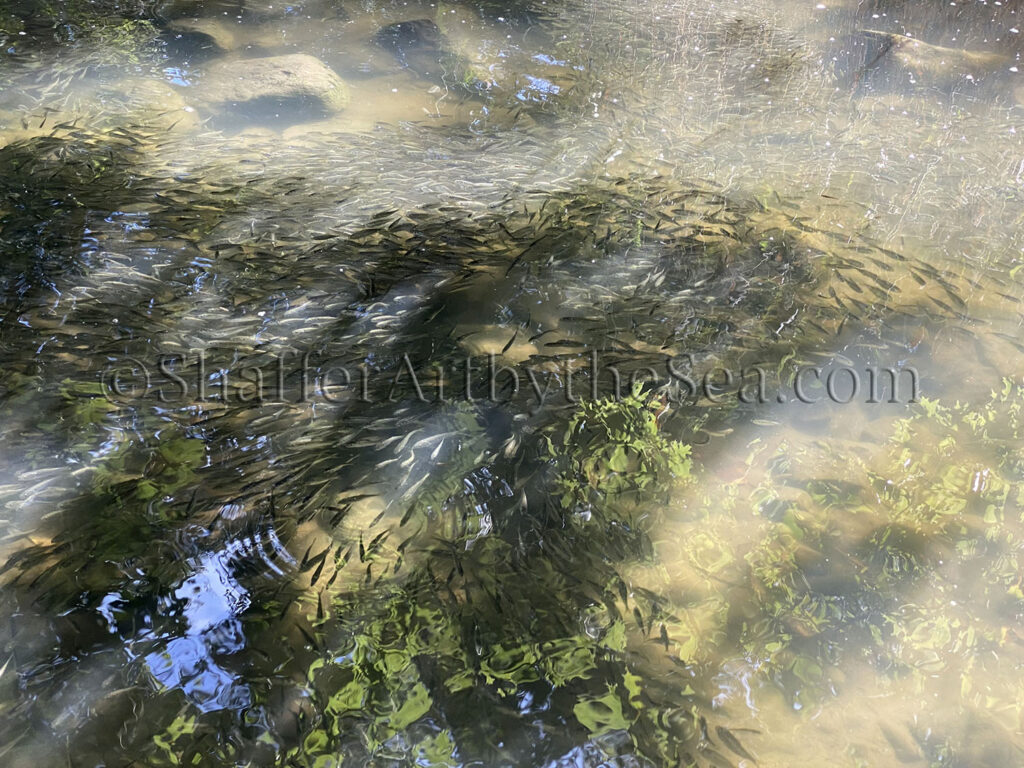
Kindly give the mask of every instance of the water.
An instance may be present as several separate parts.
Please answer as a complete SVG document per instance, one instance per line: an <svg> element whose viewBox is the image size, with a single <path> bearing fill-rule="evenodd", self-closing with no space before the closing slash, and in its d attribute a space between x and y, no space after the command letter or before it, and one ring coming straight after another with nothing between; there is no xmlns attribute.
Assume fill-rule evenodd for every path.
<svg viewBox="0 0 1024 768"><path fill-rule="evenodd" d="M3 763L94 765L871 765L1006 766L1022 762L1020 299L1022 184L1020 21L1016 4L550 1L538 3L10 3L0 13L0 217L3 623L0 682ZM217 69L242 59L312 55L343 79L349 102L338 112L308 88L233 106L214 96Z"/></svg>

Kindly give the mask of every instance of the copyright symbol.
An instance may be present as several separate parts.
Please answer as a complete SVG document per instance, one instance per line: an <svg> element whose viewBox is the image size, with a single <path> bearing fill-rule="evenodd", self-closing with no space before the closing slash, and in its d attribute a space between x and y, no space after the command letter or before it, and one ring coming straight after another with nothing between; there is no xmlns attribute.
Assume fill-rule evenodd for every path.
<svg viewBox="0 0 1024 768"><path fill-rule="evenodd" d="M104 394L109 402L122 404L145 397L151 389L151 377L147 367L140 361L133 357L126 357L108 365L102 373L101 383Z"/></svg>

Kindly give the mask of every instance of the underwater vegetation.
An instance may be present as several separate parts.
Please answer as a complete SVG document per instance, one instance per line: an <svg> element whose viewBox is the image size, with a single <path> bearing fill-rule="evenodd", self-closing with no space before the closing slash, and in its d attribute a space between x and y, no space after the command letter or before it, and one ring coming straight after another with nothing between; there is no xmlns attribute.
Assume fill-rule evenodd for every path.
<svg viewBox="0 0 1024 768"><path fill-rule="evenodd" d="M244 636L261 658L270 688L236 690L229 703L186 687L193 706L163 721L98 711L91 716L115 724L156 764L270 759L284 750L293 764L332 764L344 761L458 763L470 755L495 763L528 749L539 762L587 738L604 754L634 754L652 762L719 765L757 751L758 737L718 722L710 704L724 659L743 658L755 677L803 708L818 707L846 683L841 671L851 657L869 663L881 678L924 697L947 668L955 672L961 704L990 734L983 748L949 722L882 723L876 732L916 756L955 765L987 765L1018 754L999 724L1019 696L1012 673L980 699L971 679L979 650L993 649L992 663L1007 671L1019 661L1019 639L1004 617L1020 612L1021 596L1016 562L1020 468L1016 444L1024 402L1020 385L1009 382L980 407L923 400L910 416L894 423L882 454L849 443L794 450L791 444L750 444L764 471L731 491L690 499L686 519L674 521L692 586L681 594L658 589L655 521L639 518L618 473L621 454L601 441L575 441L584 413L591 434L621 436L640 464L626 482L680 499L690 490L688 447L658 434L650 404L636 395L582 406L537 458L541 469L519 494L499 480L510 475L500 460L485 467L452 466L454 489L392 530L288 557L273 531L287 531L289 514L273 511L257 526L236 530L222 562L248 604L264 606L244 617ZM184 517L148 518L142 531L101 515L70 538L20 553L6 565L11 588L47 600L105 577L80 568L74 584L63 588L39 558L103 550L136 573L110 604L117 634L140 632L124 621L163 606L191 623L189 603L165 602L185 573L152 543L195 525L195 506ZM162 444L163 469L148 476L170 494L195 471L200 440ZM141 667L157 675L158 634L143 627L131 648ZM219 740L228 703L251 713L240 733L243 752ZM51 630L68 640L67 623L79 621L76 643L90 638L88 604L64 614ZM200 627L219 658L230 658L232 643L220 627ZM292 586L271 587L254 576L274 567L296 574ZM755 535L736 540L722 535L731 517L749 519ZM116 479L99 473L90 492L101 502ZM586 511L551 492L562 487L577 497L583 484ZM142 510L147 493L125 498L126 510ZM486 499L491 501L486 523L470 512ZM109 641L99 627L92 631L93 653ZM416 524L426 527L391 549L388 536L407 536ZM24 681L31 688L46 683L43 667ZM126 708L142 690L129 686L121 695ZM132 464L127 456L110 461L110 470ZM85 649L61 646L70 659Z"/></svg>

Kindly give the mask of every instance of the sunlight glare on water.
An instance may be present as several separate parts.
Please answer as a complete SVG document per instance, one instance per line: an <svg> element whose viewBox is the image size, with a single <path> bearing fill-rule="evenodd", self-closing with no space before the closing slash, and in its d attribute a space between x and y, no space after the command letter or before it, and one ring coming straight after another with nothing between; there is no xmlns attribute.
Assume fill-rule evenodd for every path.
<svg viewBox="0 0 1024 768"><path fill-rule="evenodd" d="M37 2L0 3L0 611L0 758L4 765L839 766L1008 766L1024 764L1023 401L1020 267L1024 252L1024 20L1015 2L613 0Z"/></svg>

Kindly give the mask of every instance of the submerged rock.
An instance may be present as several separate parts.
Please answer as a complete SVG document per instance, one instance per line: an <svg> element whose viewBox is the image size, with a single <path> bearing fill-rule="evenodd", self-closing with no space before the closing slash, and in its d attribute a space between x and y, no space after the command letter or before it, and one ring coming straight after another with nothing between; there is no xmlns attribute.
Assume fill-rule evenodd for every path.
<svg viewBox="0 0 1024 768"><path fill-rule="evenodd" d="M98 96L102 102L107 118L102 122L114 125L130 125L137 129L160 132L186 132L195 128L198 123L198 116L179 92L165 82L146 78L130 78L100 89Z"/></svg>
<svg viewBox="0 0 1024 768"><path fill-rule="evenodd" d="M380 29L373 38L375 43L394 54L402 66L425 78L432 80L447 87L457 88L471 95L485 94L492 88L492 81L480 75L468 59L455 51L450 40L432 20L420 19L388 25Z"/></svg>
<svg viewBox="0 0 1024 768"><path fill-rule="evenodd" d="M169 32L173 35L176 42L203 52L214 53L224 53L234 50L238 47L234 31L227 25L216 19L186 19L177 20L168 25Z"/></svg>
<svg viewBox="0 0 1024 768"><path fill-rule="evenodd" d="M451 36L431 20L421 19L393 24L381 28L372 38L375 44L393 54L400 66L435 85L430 92L459 95L486 102L492 110L506 110L518 119L522 107L528 107L531 118L536 118L539 112L549 112L556 115L582 111L592 90L578 87L582 68L552 56L531 54L514 44L495 46L487 42L464 40L453 26Z"/></svg>
<svg viewBox="0 0 1024 768"><path fill-rule="evenodd" d="M898 67L930 84L951 85L962 80L974 81L994 72L1008 67L1013 63L1010 57L997 53L964 50L932 45L910 37L894 33L874 30L861 30L863 34L882 43L880 48L864 69L869 70L887 61L895 62Z"/></svg>
<svg viewBox="0 0 1024 768"><path fill-rule="evenodd" d="M164 0L156 4L155 9L158 15L164 18L177 18L187 16L198 16L204 13L212 13L225 12L229 3L225 2L202 2L202 0ZM236 8L239 3L234 3Z"/></svg>
<svg viewBox="0 0 1024 768"><path fill-rule="evenodd" d="M336 5L322 0L313 0L309 2L277 2L261 0L166 0L157 5L157 12L161 17L171 19L185 17L215 17L223 15L251 20L274 19L302 15L323 15L328 12L345 13L332 7Z"/></svg>
<svg viewBox="0 0 1024 768"><path fill-rule="evenodd" d="M233 107L248 111L257 111L262 107L285 106L315 113L334 114L344 109L350 100L347 84L321 60L306 54L291 54L280 56L250 59L241 59L218 62L209 68L196 92L202 100L218 108Z"/></svg>

